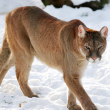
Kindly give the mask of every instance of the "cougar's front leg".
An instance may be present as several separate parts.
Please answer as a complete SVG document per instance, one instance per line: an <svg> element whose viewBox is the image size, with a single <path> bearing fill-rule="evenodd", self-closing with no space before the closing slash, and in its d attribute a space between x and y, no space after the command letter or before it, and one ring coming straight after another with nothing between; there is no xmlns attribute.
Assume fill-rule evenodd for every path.
<svg viewBox="0 0 110 110"><path fill-rule="evenodd" d="M71 95L73 93L77 98L80 102L84 110L99 110L97 108L93 103L83 88L80 82L79 75L75 74L70 75L68 74L64 74L64 80L66 83L68 87L71 91L72 93L70 93L70 95L68 102L68 106L69 110L80 110L80 108L76 109L74 109L74 104L76 103L74 98L73 95ZM71 96L73 97L73 101L72 102ZM73 105L73 109L71 108Z"/></svg>
<svg viewBox="0 0 110 110"><path fill-rule="evenodd" d="M80 106L78 104L77 106L76 99L76 98L73 93L69 90L68 91L68 97L67 108L70 110L82 110Z"/></svg>

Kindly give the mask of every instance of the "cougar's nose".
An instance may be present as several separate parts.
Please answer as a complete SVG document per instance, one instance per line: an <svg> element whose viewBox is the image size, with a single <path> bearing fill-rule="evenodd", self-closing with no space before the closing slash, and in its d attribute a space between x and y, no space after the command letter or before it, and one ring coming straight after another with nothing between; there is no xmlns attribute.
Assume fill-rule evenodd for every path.
<svg viewBox="0 0 110 110"><path fill-rule="evenodd" d="M96 57L92 57L93 60L96 60L98 58Z"/></svg>

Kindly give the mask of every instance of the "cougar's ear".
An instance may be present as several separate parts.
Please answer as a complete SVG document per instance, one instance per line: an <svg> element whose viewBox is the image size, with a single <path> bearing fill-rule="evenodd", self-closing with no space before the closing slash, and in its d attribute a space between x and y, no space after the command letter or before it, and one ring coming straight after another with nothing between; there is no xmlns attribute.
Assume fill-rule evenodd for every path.
<svg viewBox="0 0 110 110"><path fill-rule="evenodd" d="M78 36L82 38L85 36L86 32L85 27L84 29L83 25L79 25L78 30Z"/></svg>
<svg viewBox="0 0 110 110"><path fill-rule="evenodd" d="M106 38L108 35L108 28L105 26L101 28L100 33L103 38Z"/></svg>

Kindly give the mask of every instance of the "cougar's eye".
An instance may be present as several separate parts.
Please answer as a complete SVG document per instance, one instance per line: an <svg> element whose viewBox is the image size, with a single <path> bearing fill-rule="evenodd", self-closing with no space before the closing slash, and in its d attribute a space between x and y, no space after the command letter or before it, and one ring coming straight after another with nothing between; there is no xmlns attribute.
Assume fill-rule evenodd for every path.
<svg viewBox="0 0 110 110"><path fill-rule="evenodd" d="M91 50L90 49L90 47L86 46L85 45L85 49Z"/></svg>
<svg viewBox="0 0 110 110"><path fill-rule="evenodd" d="M101 46L98 46L98 50L100 50L102 48L102 44Z"/></svg>

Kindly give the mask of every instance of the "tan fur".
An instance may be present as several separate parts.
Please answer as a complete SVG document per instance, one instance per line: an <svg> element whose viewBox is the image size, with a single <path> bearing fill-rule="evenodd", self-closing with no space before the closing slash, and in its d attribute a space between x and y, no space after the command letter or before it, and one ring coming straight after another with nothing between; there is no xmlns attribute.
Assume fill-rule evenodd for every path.
<svg viewBox="0 0 110 110"><path fill-rule="evenodd" d="M29 71L30 71L34 56L35 56L43 62L47 64L49 66L57 69L63 72L64 81L65 81L69 89L68 99L68 103L67 106L69 110L81 110L81 107L76 104L76 98L74 97L77 97L81 104L84 110L97 110L97 109L83 88L80 82L80 78L81 78L88 63L88 61L86 58L85 53L88 53L83 49L84 47L84 43L89 41L86 41L91 38L89 34L87 38L79 38L78 33L78 29L79 25L82 25L85 29L85 30L93 35L92 32L99 32L87 28L81 21L77 20L73 20L69 22L62 21L58 19L51 16L37 7L23 7L16 9L11 12L7 15L6 20L5 33L3 43L0 52L0 84L9 68L15 65L16 71L16 76L19 83L21 89L24 95L30 97L38 97L38 95L33 94L33 93L28 85L28 81ZM102 39L105 50L106 44L106 38Z"/></svg>

